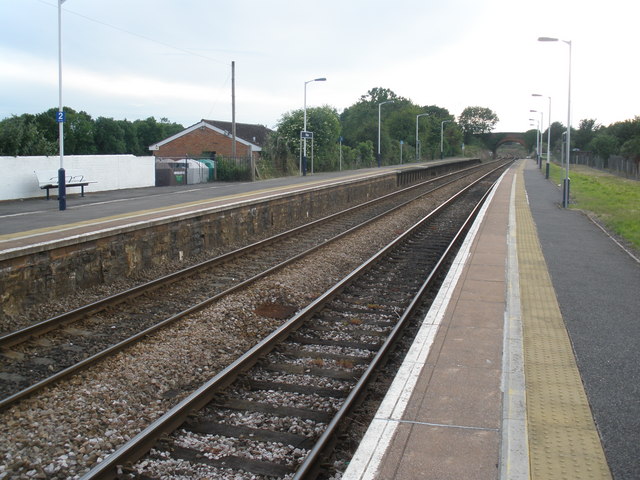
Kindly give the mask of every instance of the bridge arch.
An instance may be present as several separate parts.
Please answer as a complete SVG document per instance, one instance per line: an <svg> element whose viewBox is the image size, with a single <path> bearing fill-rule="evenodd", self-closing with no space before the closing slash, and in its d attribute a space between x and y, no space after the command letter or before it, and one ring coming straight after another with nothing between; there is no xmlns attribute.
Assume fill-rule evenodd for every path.
<svg viewBox="0 0 640 480"><path fill-rule="evenodd" d="M519 132L498 132L494 133L491 133L491 143L493 147L494 152L502 145L506 143L518 143L524 147L527 148L524 134Z"/></svg>

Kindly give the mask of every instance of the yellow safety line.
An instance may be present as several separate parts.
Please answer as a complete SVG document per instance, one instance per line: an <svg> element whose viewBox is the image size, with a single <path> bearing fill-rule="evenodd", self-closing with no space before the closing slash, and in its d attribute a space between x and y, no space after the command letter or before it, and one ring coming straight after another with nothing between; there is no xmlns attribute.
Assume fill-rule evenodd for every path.
<svg viewBox="0 0 640 480"><path fill-rule="evenodd" d="M524 162L518 172L516 202L517 243L524 342L524 364L526 388L530 475L531 479L612 479L581 380L568 334L563 321L555 293L541 249L535 225L526 199L523 175Z"/></svg>

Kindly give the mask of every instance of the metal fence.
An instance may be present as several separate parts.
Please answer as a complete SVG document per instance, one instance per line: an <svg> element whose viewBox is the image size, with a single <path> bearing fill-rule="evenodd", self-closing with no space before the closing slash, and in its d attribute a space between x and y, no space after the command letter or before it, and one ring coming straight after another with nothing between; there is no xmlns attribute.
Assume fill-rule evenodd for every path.
<svg viewBox="0 0 640 480"><path fill-rule="evenodd" d="M590 152L584 152L572 152L571 159L571 163L589 166L589 167L605 171L615 175L635 180L640 180L639 163L631 159L619 156L612 156L605 160Z"/></svg>

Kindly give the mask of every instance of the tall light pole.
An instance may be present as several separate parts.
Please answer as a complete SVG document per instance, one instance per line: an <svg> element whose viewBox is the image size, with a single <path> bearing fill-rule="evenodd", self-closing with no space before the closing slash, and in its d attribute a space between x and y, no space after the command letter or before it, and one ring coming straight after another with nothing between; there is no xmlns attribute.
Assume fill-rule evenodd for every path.
<svg viewBox="0 0 640 480"><path fill-rule="evenodd" d="M537 164L540 169L541 167L541 144L542 146L541 137L541 132L542 120L542 113L537 110L530 109L530 113L540 113L540 119L537 124L538 125L536 133L537 133L536 140L536 148Z"/></svg>
<svg viewBox="0 0 640 480"><path fill-rule="evenodd" d="M570 183L569 174L570 152L570 141L571 119L571 74L572 52L572 42L569 40L561 40L557 38L547 37L539 37L537 41L546 42L556 42L560 41L568 45L569 49L568 74L568 85L567 120L566 158L567 160L565 173L565 177L563 185L563 207L566 208L569 206L569 197Z"/></svg>
<svg viewBox="0 0 640 480"><path fill-rule="evenodd" d="M533 118L529 118L530 123L530 127L536 127L536 129L538 128L537 124L537 120ZM536 157L537 157L538 141L537 137L536 140ZM536 131L537 135L539 134ZM537 163L537 158L536 160Z"/></svg>
<svg viewBox="0 0 640 480"><path fill-rule="evenodd" d="M416 161L420 161L419 148L420 143L419 138L419 132L418 128L419 118L423 116L427 116L430 114L428 113L421 113L423 114L418 114L416 117Z"/></svg>
<svg viewBox="0 0 640 480"><path fill-rule="evenodd" d="M306 97L306 88L308 83L323 81L326 81L326 78L322 77L318 78L304 82L304 122L303 131L306 132L307 130L307 120ZM306 136L303 136L303 155L301 169L302 175L306 175L307 166L306 145Z"/></svg>
<svg viewBox="0 0 640 480"><path fill-rule="evenodd" d="M440 145L441 161L444 157L443 156L443 140L444 124L450 122L452 122L452 120L446 120L441 122L441 138Z"/></svg>
<svg viewBox="0 0 640 480"><path fill-rule="evenodd" d="M551 121L551 98L552 97L548 96L549 105L548 110L548 125L547 148L547 154L545 166L545 178L548 180L549 176L550 164L549 166L550 158L550 153ZM544 95L534 93L532 96L535 97L544 97Z"/></svg>
<svg viewBox="0 0 640 480"><path fill-rule="evenodd" d="M393 100L388 100L382 102L378 104L378 136L377 155L377 159L378 167L381 167L381 106L388 103L392 103L395 101Z"/></svg>
<svg viewBox="0 0 640 480"><path fill-rule="evenodd" d="M58 0L58 56L59 70L58 74L59 86L59 109L56 119L59 125L59 151L60 167L58 171L58 188L59 210L66 210L66 179L64 167L64 125L65 115L63 110L62 89L62 4L67 0Z"/></svg>

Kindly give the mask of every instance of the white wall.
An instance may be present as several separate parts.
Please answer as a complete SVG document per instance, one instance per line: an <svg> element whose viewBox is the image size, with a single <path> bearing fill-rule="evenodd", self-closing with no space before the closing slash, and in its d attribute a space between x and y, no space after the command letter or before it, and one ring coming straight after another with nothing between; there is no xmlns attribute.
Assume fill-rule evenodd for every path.
<svg viewBox="0 0 640 480"><path fill-rule="evenodd" d="M77 170L86 176L89 181L96 181L85 188L85 193L100 191L155 186L155 156L138 157L131 155L70 155L64 157L64 168ZM60 166L59 156L50 156L0 157L0 200L6 200L46 196L46 191L40 189L34 171L49 170L58 170ZM80 193L80 187L68 189L67 195L71 194ZM56 195L58 190L51 190L51 195Z"/></svg>

